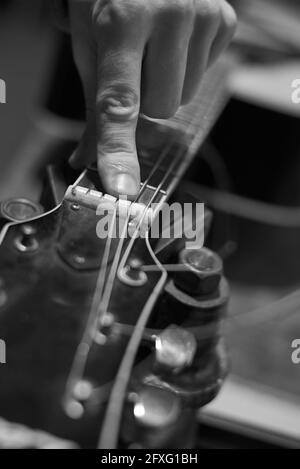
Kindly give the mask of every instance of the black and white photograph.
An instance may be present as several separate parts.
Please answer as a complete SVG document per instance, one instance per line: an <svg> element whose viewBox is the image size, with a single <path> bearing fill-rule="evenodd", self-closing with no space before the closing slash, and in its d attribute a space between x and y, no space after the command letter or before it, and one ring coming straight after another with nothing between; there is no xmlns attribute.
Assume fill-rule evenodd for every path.
<svg viewBox="0 0 300 469"><path fill-rule="evenodd" d="M74 458L84 450L84 466L117 465L131 467L147 464L203 465L203 450L265 450L300 449L300 4L298 0L0 0L0 450L82 450L65 453L65 463L82 463ZM30 452L35 460L46 453Z"/></svg>

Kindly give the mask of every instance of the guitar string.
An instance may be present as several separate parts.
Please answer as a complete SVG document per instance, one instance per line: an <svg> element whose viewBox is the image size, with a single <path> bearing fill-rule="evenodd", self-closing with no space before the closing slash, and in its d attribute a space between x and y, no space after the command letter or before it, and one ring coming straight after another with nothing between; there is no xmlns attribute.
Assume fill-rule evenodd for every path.
<svg viewBox="0 0 300 469"><path fill-rule="evenodd" d="M88 317L87 325L80 343L77 348L67 383L66 388L66 395L68 399L72 393L75 385L79 380L79 377L83 375L85 364L87 360L91 344L100 318L99 316L103 311L101 304L101 300L105 284L107 268L111 245L112 233L114 229L116 214L114 214L114 221L111 225L110 232L106 241L105 248L93 297L92 304ZM140 198L154 174L160 168L161 164L168 155L172 144L170 144L162 151L161 155L150 172L147 178L142 184L139 193L135 198L134 203ZM130 214L128 214L125 222L124 231L121 236L121 239L118 245L118 251L121 251L126 233L125 229L127 229L126 225L129 220ZM86 169L73 185L73 190L87 172Z"/></svg>
<svg viewBox="0 0 300 469"><path fill-rule="evenodd" d="M154 262L161 266L162 274L144 308L138 319L137 323L130 338L116 376L110 395L107 406L103 424L98 443L98 449L113 449L117 447L124 400L129 381L130 375L134 361L148 321L157 298L167 279L167 273L157 260L155 255L152 250L147 233L146 241L149 252Z"/></svg>
<svg viewBox="0 0 300 469"><path fill-rule="evenodd" d="M101 264L90 311L85 331L82 339L77 349L67 386L68 391L69 389L68 396L73 390L75 384L79 381L78 377L83 375L85 364L87 360L90 348L91 340L93 340L95 331L97 329L97 325L99 318L99 305L103 292L105 283L107 267L109 258L112 236L115 225L116 211L114 211L113 218L105 245L105 249ZM143 192L144 187L147 185L149 177L143 184L140 190L139 195ZM138 197L134 200L136 201Z"/></svg>
<svg viewBox="0 0 300 469"><path fill-rule="evenodd" d="M127 230L127 226L125 226L117 249L115 254L113 263L106 283L105 288L101 302L100 308L102 313L106 311L108 307L111 296L113 286L119 267L119 263L120 257L122 253L122 248L124 243L124 239ZM181 155L178 155L179 158L175 158L170 166L168 170L165 174L162 180L155 190L151 197L149 202L144 208L134 232L123 257L126 258L126 253L130 252L135 241L139 233L139 230L143 222L149 208L161 191L163 185L176 165Z"/></svg>
<svg viewBox="0 0 300 469"><path fill-rule="evenodd" d="M237 313L222 321L223 334L229 335L238 331L249 331L249 328L254 327L262 332L265 331L265 327L276 324L280 321L284 321L288 320L299 313L300 297L300 288L276 301L262 307L241 313ZM198 341L205 341L215 335L215 326L202 326L195 327L187 327L186 330L194 334ZM105 391L101 388L95 388L93 392L95 398L97 396L97 403L104 403L108 398L112 386L107 386ZM122 328L121 333L130 338L134 332L134 326L125 326L118 323ZM147 341L152 341L153 337L160 333L155 329L147 329L147 335L143 330L143 339L145 336Z"/></svg>
<svg viewBox="0 0 300 469"><path fill-rule="evenodd" d="M106 267L109 258L112 236L108 236L105 245L105 247L97 280L94 294L84 333L79 345L76 350L72 365L66 385L65 400L66 405L68 405L70 397L73 392L74 388L78 381L78 376L82 376L84 368L90 349L90 343L92 336L93 325L97 322L97 318L98 304L101 299L103 291L105 279ZM109 228L109 234L112 234L115 225L116 211L112 215L110 230Z"/></svg>
<svg viewBox="0 0 300 469"><path fill-rule="evenodd" d="M152 310L156 296L162 287L166 279L167 274L156 258L152 251L149 241L148 235L146 235L146 241L148 249L153 260L160 268L162 275L160 279L143 309L140 315L127 346L116 376L114 382L106 410L98 445L99 449L110 448L115 448L118 438L121 417L123 404L133 362L146 325ZM152 196L147 206L148 209L159 193L163 185L178 162L183 157L179 151L177 156L172 163L161 182ZM107 293L104 304L107 309L117 268L119 259L117 259L115 271L112 274L110 280L110 288L104 292L104 297ZM133 245L137 238L139 228L143 220L141 219L129 244L123 257L126 258L128 253L132 250ZM145 216L145 210L143 216Z"/></svg>

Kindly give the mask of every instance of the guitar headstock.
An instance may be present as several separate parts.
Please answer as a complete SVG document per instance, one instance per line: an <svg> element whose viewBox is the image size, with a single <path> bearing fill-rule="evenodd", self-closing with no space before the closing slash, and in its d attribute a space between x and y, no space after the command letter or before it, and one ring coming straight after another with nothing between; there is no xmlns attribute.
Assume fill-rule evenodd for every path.
<svg viewBox="0 0 300 469"><path fill-rule="evenodd" d="M128 370L128 378L118 444L157 447L175 442L174 435L190 435L185 428L190 425L194 406L204 404L216 394L226 373L226 366L219 358L225 353L219 349L208 347L206 355L208 365L199 375L199 369L203 368L203 346L211 342L211 334L203 341L203 330L214 331L214 341L228 295L227 288L219 270L215 275L216 286L209 292L188 292L183 279L192 287L194 279L204 286L211 283L202 277L201 264L213 267L214 255L204 250L204 255L211 260L200 259L199 272L195 272L195 259L183 258L179 262L185 263L189 272L168 273L161 262L174 262L179 252L160 253L158 259L154 253L156 241L144 237L137 239L127 258L124 257L133 238L125 239L118 258L126 260L115 272L105 311L99 310L100 296L96 313L91 311L99 277L103 271L103 257L106 253L107 239L97 236L97 225L101 219L99 205L110 203L120 210L120 202L101 193L95 179L95 173L92 169L82 174L77 184L69 187L61 204L44 214L40 214L24 222L12 222L4 229L0 251L2 284L6 294L6 303L1 305L0 331L8 346L8 364L0 371L4 374L0 395L0 415L9 420L39 428L58 436L65 437L83 446L95 446L119 367L142 312L148 308L149 317L142 331L132 369ZM106 268L109 274L120 241L118 237L112 238ZM127 205L142 213L146 197L143 202L128 202ZM149 201L155 189L151 186L146 188ZM33 406L24 407L23 402L32 398ZM165 200L165 193L161 191L161 200Z"/></svg>
<svg viewBox="0 0 300 469"><path fill-rule="evenodd" d="M90 168L71 181L61 169L49 168L46 187L40 202L46 212L24 215L21 200L15 216L3 222L0 240L1 288L5 290L6 301L0 305L0 332L8 347L8 361L4 368L0 393L0 415L5 419L43 430L75 442L84 447L107 447L139 445L143 447L178 447L178 438L183 445L190 445L195 419L194 408L205 404L216 395L227 372L226 354L220 340L220 325L228 297L228 286L222 274L222 265L218 256L204 248L183 250L184 238L168 243L167 249L158 246L161 241L161 229L156 237L151 236L163 205L168 202L209 129L217 112L215 82L208 79L211 91L202 102L199 116L199 102L195 102L192 113L183 108L171 126L179 138L167 143L153 161L154 152L146 148L141 152L142 184L136 201L117 199L104 193L95 168ZM202 120L197 133L190 124L192 116ZM209 222L211 214L203 212L200 230L204 233L203 223Z"/></svg>

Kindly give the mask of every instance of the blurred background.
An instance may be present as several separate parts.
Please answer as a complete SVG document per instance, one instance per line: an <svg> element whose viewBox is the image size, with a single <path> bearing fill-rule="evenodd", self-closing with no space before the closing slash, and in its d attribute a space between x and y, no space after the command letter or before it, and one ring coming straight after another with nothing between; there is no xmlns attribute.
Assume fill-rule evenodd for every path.
<svg viewBox="0 0 300 469"><path fill-rule="evenodd" d="M291 342L300 336L300 208L300 104L292 103L292 81L300 78L300 5L298 0L239 0L236 4L239 20L238 31L231 49L236 59L230 78L230 102L203 149L192 177L194 183L200 185L199 194L215 214L210 245L224 257L226 273L230 280L232 291L230 315L237 318L225 325L232 353L233 377L222 394L202 418L205 423L219 425L230 420L234 432L242 425L261 430L265 438L272 431L294 441L300 441L300 368L291 362ZM7 104L0 106L0 200L22 195L36 200L41 188L41 177L46 164L55 157L64 157L71 153L83 130L83 102L80 84L72 60L68 35L56 29L51 13L43 0L0 0L0 77L7 83ZM261 421L262 410L267 408L268 412ZM269 408L271 393L274 398L273 405ZM282 409L283 415L277 415L275 409Z"/></svg>

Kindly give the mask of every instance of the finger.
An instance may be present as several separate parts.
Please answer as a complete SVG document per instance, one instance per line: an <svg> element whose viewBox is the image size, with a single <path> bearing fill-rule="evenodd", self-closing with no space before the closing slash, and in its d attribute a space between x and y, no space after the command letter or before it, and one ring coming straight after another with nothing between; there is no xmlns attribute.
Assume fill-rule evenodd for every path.
<svg viewBox="0 0 300 469"><path fill-rule="evenodd" d="M120 7L113 9L113 22L111 18L111 11L108 6L108 12L102 11L96 23L96 35L98 46L97 83L96 115L97 129L97 151L98 167L101 178L106 190L111 194L133 196L138 192L140 180L140 173L136 150L135 135L140 103L141 70L143 53L146 39L145 34L146 25L143 25L143 15L140 19L136 16L139 12L135 10L132 14L125 11ZM120 5L118 2L111 5Z"/></svg>
<svg viewBox="0 0 300 469"><path fill-rule="evenodd" d="M152 38L148 44L143 67L142 98L142 112L149 117L161 119L166 119L174 115L180 105L185 74L189 42L193 26L193 10L190 2L185 2L187 9L183 10L174 7L174 10L170 7L157 18L157 25L153 32Z"/></svg>
<svg viewBox="0 0 300 469"><path fill-rule="evenodd" d="M209 61L209 65L213 64L222 52L227 48L231 41L233 37L236 30L237 21L237 17L235 12L231 5L224 0L221 5L221 20L219 29L216 37L213 43L211 50Z"/></svg>
<svg viewBox="0 0 300 469"><path fill-rule="evenodd" d="M187 104L196 93L208 65L211 47L216 36L220 21L220 9L218 3L204 0L206 1L199 1L196 3L197 7L193 33L190 42L185 78L182 97L182 104Z"/></svg>

